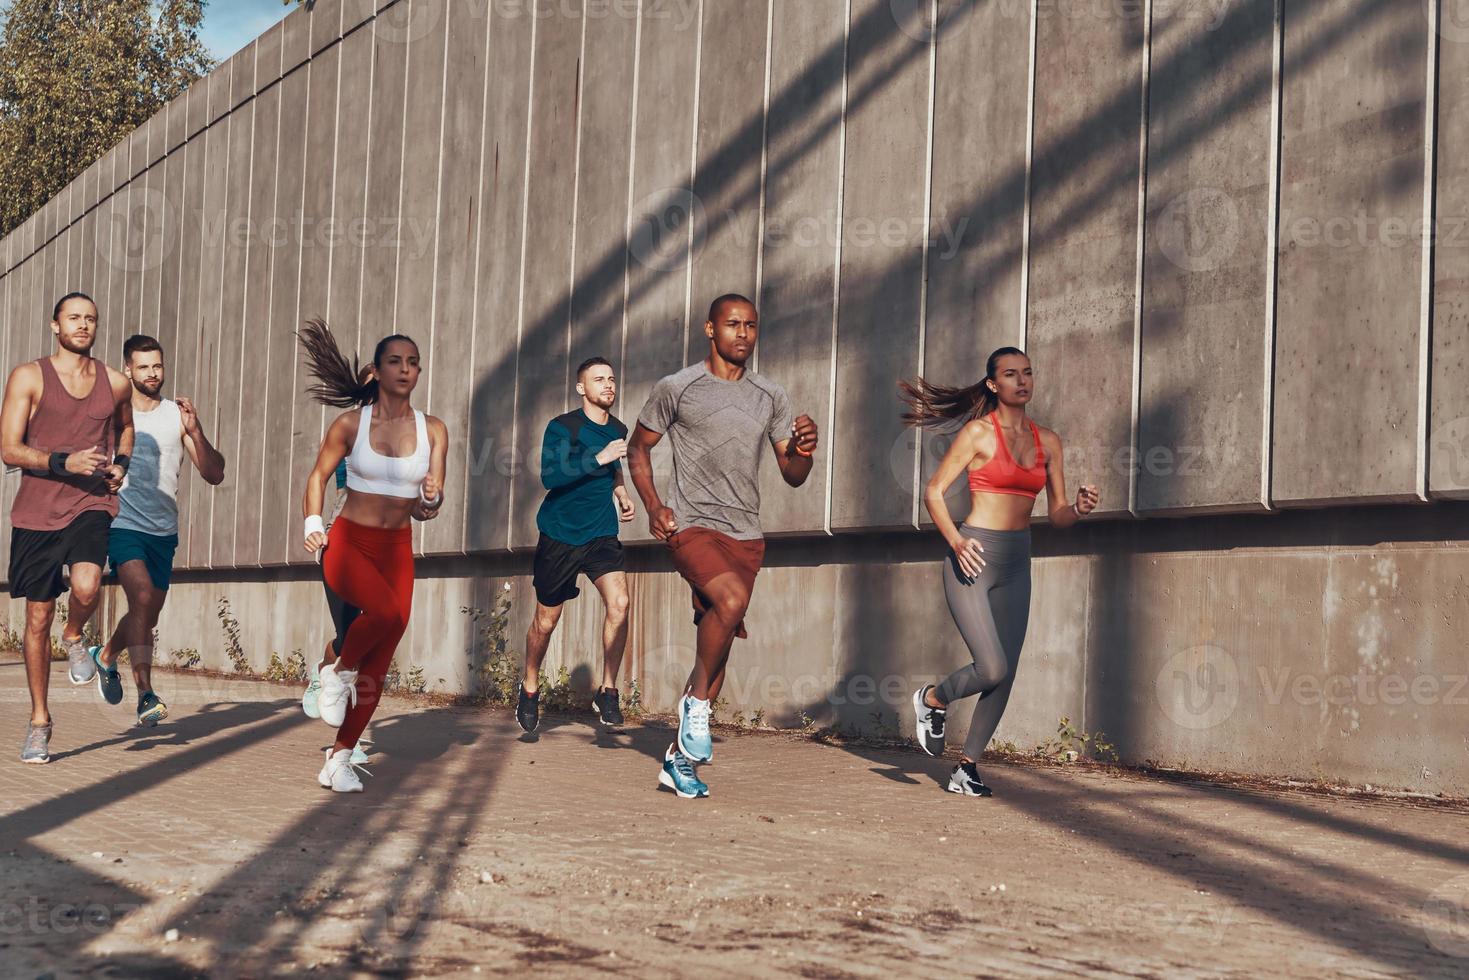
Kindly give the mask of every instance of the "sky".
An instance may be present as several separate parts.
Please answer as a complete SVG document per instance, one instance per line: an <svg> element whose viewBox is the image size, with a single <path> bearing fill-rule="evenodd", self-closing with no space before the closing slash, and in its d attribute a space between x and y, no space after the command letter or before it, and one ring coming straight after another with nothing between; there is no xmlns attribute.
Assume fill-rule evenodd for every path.
<svg viewBox="0 0 1469 980"><path fill-rule="evenodd" d="M207 3L201 35L204 43L209 52L218 62L233 54L290 12L293 7L285 6L278 0L211 0Z"/></svg>

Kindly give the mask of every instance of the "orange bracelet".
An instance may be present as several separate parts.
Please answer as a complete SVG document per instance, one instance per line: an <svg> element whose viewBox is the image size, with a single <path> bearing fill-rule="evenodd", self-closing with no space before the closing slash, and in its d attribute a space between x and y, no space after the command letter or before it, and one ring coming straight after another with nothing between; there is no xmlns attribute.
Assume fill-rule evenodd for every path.
<svg viewBox="0 0 1469 980"><path fill-rule="evenodd" d="M793 444L792 448L796 454L806 458L811 458L814 456L812 452L804 450L798 445Z"/></svg>

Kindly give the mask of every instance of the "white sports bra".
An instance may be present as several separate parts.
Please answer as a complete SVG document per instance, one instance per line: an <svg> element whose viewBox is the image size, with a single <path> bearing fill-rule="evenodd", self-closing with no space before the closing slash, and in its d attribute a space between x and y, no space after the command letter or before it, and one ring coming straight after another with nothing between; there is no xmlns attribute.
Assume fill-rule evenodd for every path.
<svg viewBox="0 0 1469 980"><path fill-rule="evenodd" d="M347 458L347 487L353 491L402 498L414 498L420 496L422 482L428 474L430 465L430 443L424 413L415 409L416 443L413 454L402 457L386 457L373 450L370 440L373 404L362 407L357 436L351 452Z"/></svg>

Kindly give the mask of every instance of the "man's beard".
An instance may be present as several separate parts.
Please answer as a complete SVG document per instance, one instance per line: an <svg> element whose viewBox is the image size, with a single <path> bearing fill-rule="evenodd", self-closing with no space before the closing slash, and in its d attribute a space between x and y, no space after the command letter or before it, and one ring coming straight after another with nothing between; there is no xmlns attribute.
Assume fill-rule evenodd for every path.
<svg viewBox="0 0 1469 980"><path fill-rule="evenodd" d="M75 341L64 335L58 335L59 344L65 349L73 353L81 355L89 355L92 348L95 342L95 336L87 342L85 346L81 346Z"/></svg>
<svg viewBox="0 0 1469 980"><path fill-rule="evenodd" d="M602 409L610 409L615 402L615 394L608 396L599 396L588 398L592 403Z"/></svg>
<svg viewBox="0 0 1469 980"><path fill-rule="evenodd" d="M162 380L151 386L147 383L134 381L132 383L135 390L148 397L155 397L160 393L163 386Z"/></svg>

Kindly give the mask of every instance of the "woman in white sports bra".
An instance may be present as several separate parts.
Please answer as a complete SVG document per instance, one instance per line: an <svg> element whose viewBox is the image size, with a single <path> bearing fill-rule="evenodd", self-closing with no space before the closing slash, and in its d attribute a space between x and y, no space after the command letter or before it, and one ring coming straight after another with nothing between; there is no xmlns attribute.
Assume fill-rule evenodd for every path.
<svg viewBox="0 0 1469 980"><path fill-rule="evenodd" d="M351 753L376 708L382 686L411 613L414 572L411 521L436 518L442 503L449 433L442 421L413 409L410 399L421 373L419 347L407 336L392 335L378 342L373 359L374 374L364 383L358 383L357 364L349 364L324 321L310 320L299 334L315 383L307 389L322 404L349 409L331 422L306 485L303 503L305 548L314 553L324 548L323 577L338 597L362 610L349 629L336 662L321 669L318 705L322 720L339 730L318 777L321 785L339 792L360 792L363 786L350 764ZM347 499L327 534L321 514L326 489L343 458L347 464Z"/></svg>

